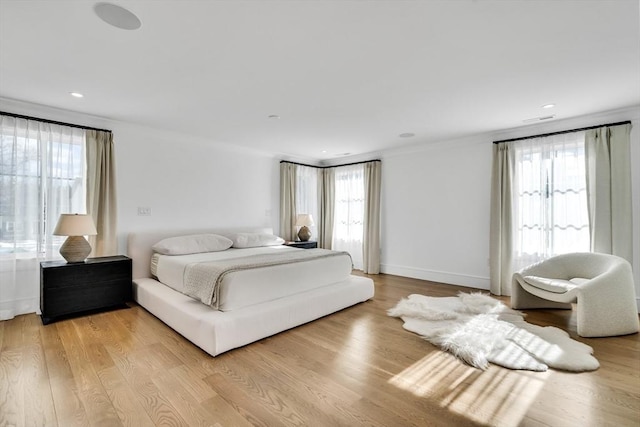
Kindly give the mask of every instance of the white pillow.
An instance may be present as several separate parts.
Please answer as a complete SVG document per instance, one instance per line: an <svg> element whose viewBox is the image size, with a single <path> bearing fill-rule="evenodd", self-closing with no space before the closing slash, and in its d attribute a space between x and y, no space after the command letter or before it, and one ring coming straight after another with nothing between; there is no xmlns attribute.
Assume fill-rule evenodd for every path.
<svg viewBox="0 0 640 427"><path fill-rule="evenodd" d="M152 250L158 253L166 255L181 255L206 252L214 252L226 250L232 246L233 241L226 237L214 234L198 234L194 235L181 236L164 239L152 246Z"/></svg>
<svg viewBox="0 0 640 427"><path fill-rule="evenodd" d="M246 248L266 246L271 246L282 245L285 241L280 237L266 233L237 233L233 239L233 248Z"/></svg>

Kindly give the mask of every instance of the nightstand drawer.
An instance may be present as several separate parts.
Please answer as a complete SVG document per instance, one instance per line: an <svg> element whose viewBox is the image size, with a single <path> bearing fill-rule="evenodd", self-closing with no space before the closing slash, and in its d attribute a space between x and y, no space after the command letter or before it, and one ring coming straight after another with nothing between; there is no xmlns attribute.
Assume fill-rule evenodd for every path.
<svg viewBox="0 0 640 427"><path fill-rule="evenodd" d="M115 265L101 264L94 265L90 264L67 264L73 267L58 267L48 268L43 270L44 280L46 280L49 288L81 286L96 280L97 277L100 282L107 282L127 280L131 277L131 272L126 264L118 266Z"/></svg>
<svg viewBox="0 0 640 427"><path fill-rule="evenodd" d="M122 306L124 302L131 299L131 286L124 287L122 282L105 282L94 286L58 288L53 288L48 290L43 301L42 313L46 313L46 317L54 317L86 311L116 306Z"/></svg>

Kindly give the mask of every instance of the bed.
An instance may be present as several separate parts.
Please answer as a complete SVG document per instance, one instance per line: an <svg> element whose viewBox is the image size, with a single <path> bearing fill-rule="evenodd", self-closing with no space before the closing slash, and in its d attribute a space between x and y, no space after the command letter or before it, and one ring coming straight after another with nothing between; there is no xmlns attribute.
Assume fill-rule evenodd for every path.
<svg viewBox="0 0 640 427"><path fill-rule="evenodd" d="M216 309L183 293L181 277L188 265L203 259L208 262L210 254L193 254L191 258L169 257L159 263L151 247L166 238L203 234L216 234L233 239L239 233L272 234L272 229L261 227L245 227L220 229L160 231L129 233L127 243L127 254L133 261L133 295L136 302L193 343L213 356L317 319L374 297L374 288L372 279L352 275L350 262L346 266L344 258L335 256L283 265L272 265L258 269L245 269L227 274L221 282ZM309 251L279 245L267 248L230 249L219 254L213 254L213 259L239 257L245 253L263 253L267 251ZM167 284L161 283L158 274Z"/></svg>

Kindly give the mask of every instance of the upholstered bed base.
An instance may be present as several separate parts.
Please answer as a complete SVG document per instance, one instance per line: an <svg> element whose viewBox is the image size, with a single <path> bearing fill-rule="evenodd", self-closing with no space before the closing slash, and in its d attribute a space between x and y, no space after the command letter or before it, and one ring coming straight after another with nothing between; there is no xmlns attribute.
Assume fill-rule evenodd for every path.
<svg viewBox="0 0 640 427"><path fill-rule="evenodd" d="M151 255L151 246L163 238L194 233L194 231L165 231L159 232L131 233L128 239L128 254L133 260L133 270L134 274L133 289L134 298L139 304L186 338L210 354L214 356L319 318L372 298L375 293L372 279L352 275L342 281L273 300L226 312L218 311L164 285L151 277L149 266ZM232 230L224 229L196 231L223 234L229 234ZM299 280L304 280L303 274ZM235 229L236 232L244 229Z"/></svg>
<svg viewBox="0 0 640 427"><path fill-rule="evenodd" d="M142 306L186 338L213 356L250 343L311 321L371 298L374 293L372 279L351 276L348 280L290 296L228 312L217 311L150 278L135 279L134 284L134 298Z"/></svg>

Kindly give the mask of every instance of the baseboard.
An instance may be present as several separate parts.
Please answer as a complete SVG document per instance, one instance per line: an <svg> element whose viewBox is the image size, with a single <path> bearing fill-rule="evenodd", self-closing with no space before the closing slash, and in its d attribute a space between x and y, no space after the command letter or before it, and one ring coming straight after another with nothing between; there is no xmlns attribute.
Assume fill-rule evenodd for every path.
<svg viewBox="0 0 640 427"><path fill-rule="evenodd" d="M490 290L490 279L487 277L474 276L447 272L428 270L411 267L385 264L381 264L381 272L383 273L431 281L435 282L468 287L486 290Z"/></svg>

